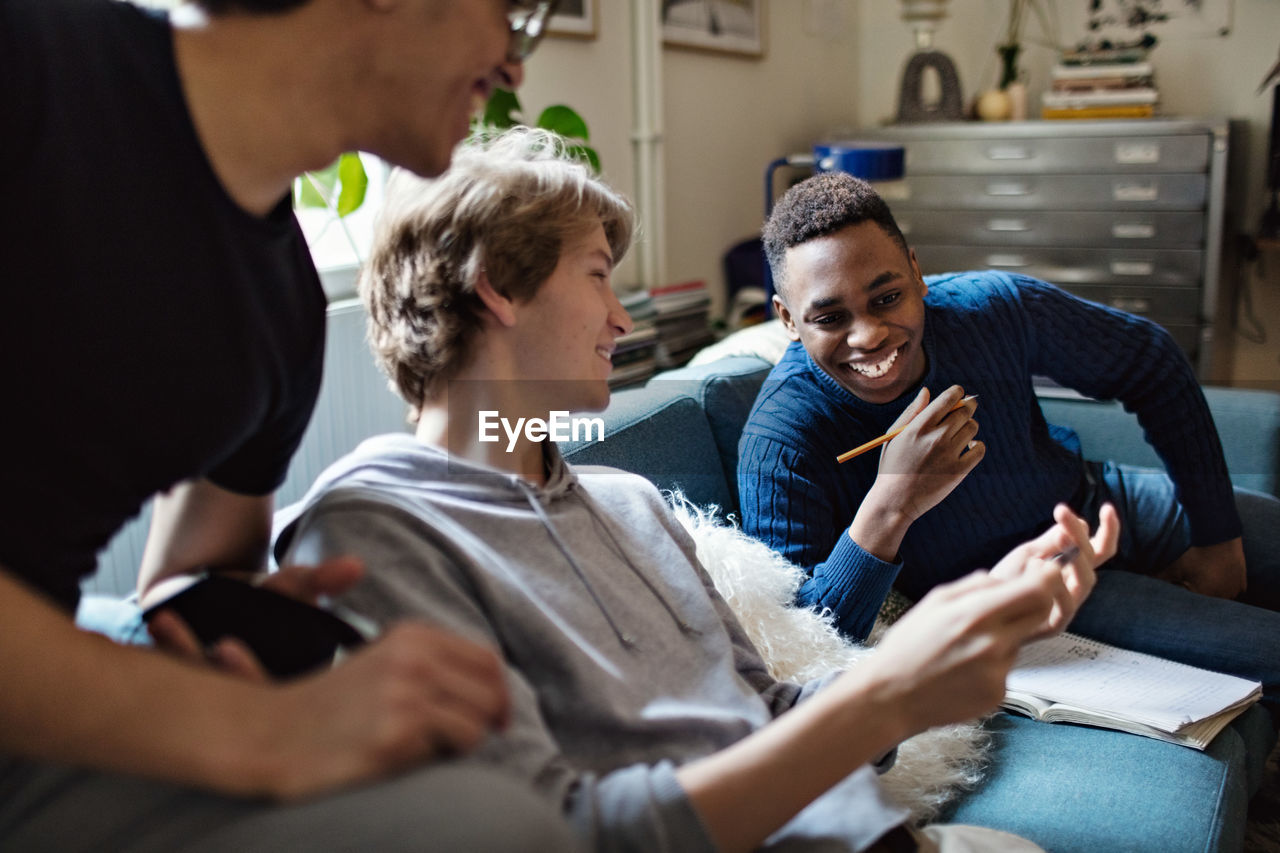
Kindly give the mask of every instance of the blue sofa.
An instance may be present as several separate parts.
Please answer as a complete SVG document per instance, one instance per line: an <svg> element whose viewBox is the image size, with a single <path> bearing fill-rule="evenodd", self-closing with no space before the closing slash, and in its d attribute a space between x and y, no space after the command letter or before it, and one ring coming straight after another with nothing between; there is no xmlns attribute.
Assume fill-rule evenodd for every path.
<svg viewBox="0 0 1280 853"><path fill-rule="evenodd" d="M1053 853L1238 851L1242 846L1248 801L1261 783L1263 763L1274 742L1266 712L1256 706L1237 720L1203 752L1140 737L1085 727L1043 724L1009 714L996 714L988 724L993 734L992 762L982 787L961 797L942 819L996 827L1028 837ZM717 504L728 516L738 512L736 489L737 444L745 419L771 365L757 358L740 357L660 374L643 387L617 392L605 414L605 440L565 445L565 455L576 463L611 465L644 475L662 488L679 489L696 504ZM1280 495L1280 394L1208 387L1206 395L1220 431L1233 480L1240 486ZM1073 427L1079 433L1086 456L1141 465L1158 465L1135 420L1118 405L1079 399L1043 398L1041 404L1048 421Z"/></svg>

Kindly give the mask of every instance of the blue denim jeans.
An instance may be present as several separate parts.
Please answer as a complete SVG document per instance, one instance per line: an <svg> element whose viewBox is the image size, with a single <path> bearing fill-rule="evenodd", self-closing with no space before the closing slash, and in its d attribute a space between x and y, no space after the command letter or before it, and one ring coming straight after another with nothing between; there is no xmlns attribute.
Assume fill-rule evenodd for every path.
<svg viewBox="0 0 1280 853"><path fill-rule="evenodd" d="M1099 574L1099 583L1068 629L1111 644L1156 655L1195 666L1250 678L1263 683L1263 705L1270 711L1274 726L1280 726L1280 573L1280 501L1269 495L1237 489L1234 495L1243 526L1243 541L1248 573L1246 592L1237 600L1212 599L1150 576L1184 553L1190 542L1188 525L1169 478L1162 472L1111 464L1088 463L1088 482L1080 507L1092 524L1096 524L1098 506L1108 499L1115 504L1123 522L1118 555Z"/></svg>

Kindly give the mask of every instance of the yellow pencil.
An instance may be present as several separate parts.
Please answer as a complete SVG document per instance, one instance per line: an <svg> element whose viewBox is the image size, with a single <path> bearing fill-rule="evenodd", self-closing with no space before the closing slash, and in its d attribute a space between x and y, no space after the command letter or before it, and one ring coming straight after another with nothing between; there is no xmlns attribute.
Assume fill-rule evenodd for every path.
<svg viewBox="0 0 1280 853"><path fill-rule="evenodd" d="M863 453L887 443L901 433L907 427L904 425L837 456L836 459L837 463L843 463ZM964 397L953 406L948 412L956 411L966 402L977 399L977 394Z"/></svg>

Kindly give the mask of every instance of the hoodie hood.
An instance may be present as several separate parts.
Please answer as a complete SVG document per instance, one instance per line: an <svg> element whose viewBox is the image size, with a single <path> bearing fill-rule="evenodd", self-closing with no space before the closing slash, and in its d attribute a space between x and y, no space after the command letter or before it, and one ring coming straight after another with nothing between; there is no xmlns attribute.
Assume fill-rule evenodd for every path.
<svg viewBox="0 0 1280 853"><path fill-rule="evenodd" d="M324 492L340 479L344 487L359 484L376 486L394 483L399 490L408 484L426 494L474 500L480 499L497 502L525 502L528 487L542 500L548 502L563 498L577 487L577 477L565 462L556 445L549 441L542 444L548 475L546 485L537 486L508 471L453 456L441 448L421 442L410 433L398 433L373 437L363 442L350 454L324 472L308 495Z"/></svg>
<svg viewBox="0 0 1280 853"><path fill-rule="evenodd" d="M577 486L577 478L553 443L547 442L544 451L548 473L547 484L539 486L529 483L513 473L451 456L443 449L423 443L410 433L391 433L368 438L322 473L303 498L276 512L273 554L280 561L288 548L300 517L309 507L334 488L366 488L379 492L391 490L400 495L417 493L424 497L482 501L498 504L528 503L526 487L541 501L548 502L565 497Z"/></svg>
<svg viewBox="0 0 1280 853"><path fill-rule="evenodd" d="M336 490L355 491L401 503L487 505L497 512L521 513L525 507L536 517L552 543L606 621L621 646L633 648L637 639L610 609L572 547L553 520L549 508L566 501L582 505L597 535L652 595L682 633L696 635L699 631L681 617L676 607L641 570L619 538L607 514L600 511L552 441L542 443L548 479L544 485L534 484L511 472L451 456L446 450L422 442L409 433L378 436L361 443L352 453L325 471L302 501L280 512L275 549L278 560L287 550L303 514L323 496Z"/></svg>

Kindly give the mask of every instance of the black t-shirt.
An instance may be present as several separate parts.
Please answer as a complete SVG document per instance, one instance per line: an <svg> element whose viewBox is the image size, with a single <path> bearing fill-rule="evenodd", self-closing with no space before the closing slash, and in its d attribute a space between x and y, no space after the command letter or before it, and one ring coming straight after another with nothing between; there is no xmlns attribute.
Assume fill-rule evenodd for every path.
<svg viewBox="0 0 1280 853"><path fill-rule="evenodd" d="M203 476L238 494L266 494L278 487L311 413L322 371L325 299L305 243L286 198L265 220L247 214L227 196L204 155L187 110L175 66L168 20L113 0L0 0L0 165L0 274L5 282L0 310L0 564L70 608L78 600L78 581L95 567L96 553L149 496L187 478Z"/></svg>

